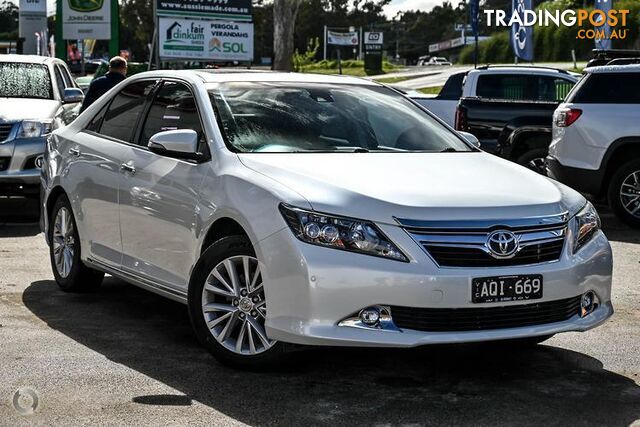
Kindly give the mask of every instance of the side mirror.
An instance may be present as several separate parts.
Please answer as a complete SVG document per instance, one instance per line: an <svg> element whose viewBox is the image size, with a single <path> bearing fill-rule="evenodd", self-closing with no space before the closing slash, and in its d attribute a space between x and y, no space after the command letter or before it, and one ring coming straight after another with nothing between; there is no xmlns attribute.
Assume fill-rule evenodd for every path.
<svg viewBox="0 0 640 427"><path fill-rule="evenodd" d="M481 144L477 137L471 133L462 131L458 131L458 134L468 142L477 148L480 148Z"/></svg>
<svg viewBox="0 0 640 427"><path fill-rule="evenodd" d="M62 102L66 104L69 103L78 103L83 102L84 98L84 94L82 90L78 88L67 88L64 90L64 94Z"/></svg>
<svg viewBox="0 0 640 427"><path fill-rule="evenodd" d="M148 145L149 150L157 154L169 157L192 160L201 160L203 155L197 151L198 145L198 135L196 131L189 129L180 129L176 130L163 131L155 134L150 138Z"/></svg>

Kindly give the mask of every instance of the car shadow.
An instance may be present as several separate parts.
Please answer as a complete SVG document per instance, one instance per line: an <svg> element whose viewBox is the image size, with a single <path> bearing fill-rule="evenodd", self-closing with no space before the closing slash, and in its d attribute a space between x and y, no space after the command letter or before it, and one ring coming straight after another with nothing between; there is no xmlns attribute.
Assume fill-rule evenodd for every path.
<svg viewBox="0 0 640 427"><path fill-rule="evenodd" d="M23 224L17 223L8 223L2 222L3 218L0 218L0 238L23 237L37 236L41 231L38 223L27 223Z"/></svg>
<svg viewBox="0 0 640 427"><path fill-rule="evenodd" d="M596 208L602 222L602 229L609 240L630 243L640 243L640 230L632 228L621 221L616 217L607 205L603 204L595 204Z"/></svg>
<svg viewBox="0 0 640 427"><path fill-rule="evenodd" d="M145 405L190 405L193 399L246 424L317 424L321 423L438 424L567 424L629 425L640 418L640 388L630 379L604 369L600 361L587 355L546 345L525 350L493 345L434 346L408 350L376 349L313 348L295 353L278 368L262 373L237 371L220 365L197 342L191 330L186 307L109 277L98 292L85 294L62 293L53 281L35 281L23 293L23 302L27 308L50 327L108 358L180 391L183 395L134 396L131 401Z"/></svg>

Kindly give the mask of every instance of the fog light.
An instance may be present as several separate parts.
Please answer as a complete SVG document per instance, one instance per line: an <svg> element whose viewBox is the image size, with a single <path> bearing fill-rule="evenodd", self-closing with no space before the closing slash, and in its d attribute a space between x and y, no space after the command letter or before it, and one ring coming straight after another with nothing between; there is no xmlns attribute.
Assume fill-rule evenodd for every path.
<svg viewBox="0 0 640 427"><path fill-rule="evenodd" d="M359 316L362 323L369 326L374 326L378 324L380 320L380 312L379 308L375 307L369 307L360 311Z"/></svg>
<svg viewBox="0 0 640 427"><path fill-rule="evenodd" d="M581 307L580 314L582 318L593 312L597 305L597 298L593 292L589 291L582 295L581 300Z"/></svg>

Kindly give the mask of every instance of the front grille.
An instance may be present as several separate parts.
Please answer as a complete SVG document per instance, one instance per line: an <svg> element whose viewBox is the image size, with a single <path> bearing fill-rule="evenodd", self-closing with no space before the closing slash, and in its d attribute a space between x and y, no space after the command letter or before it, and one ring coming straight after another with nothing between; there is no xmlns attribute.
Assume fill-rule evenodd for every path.
<svg viewBox="0 0 640 427"><path fill-rule="evenodd" d="M397 220L409 234L430 256L441 267L497 267L529 265L558 261L561 256L567 231L567 214L554 215L556 216L489 221L485 220L459 221L427 221ZM489 240L493 232L505 231L514 236L516 243L514 254L509 257L494 255L490 248Z"/></svg>
<svg viewBox="0 0 640 427"><path fill-rule="evenodd" d="M564 245L564 239L559 239L535 244L525 247L512 258L508 259L496 259L483 250L478 248L436 246L424 245L425 248L437 263L442 266L453 267L485 267L492 266L496 267L535 264L555 261L559 259Z"/></svg>
<svg viewBox="0 0 640 427"><path fill-rule="evenodd" d="M460 308L421 308L394 306L390 308L393 321L398 328L429 332L445 332L486 330L525 327L565 321L578 314L580 306L580 296L561 300L528 304L496 307Z"/></svg>
<svg viewBox="0 0 640 427"><path fill-rule="evenodd" d="M14 124L10 123L0 123L0 142L7 140L9 137L13 128Z"/></svg>
<svg viewBox="0 0 640 427"><path fill-rule="evenodd" d="M11 159L11 157L0 157L0 171L5 171L8 169Z"/></svg>

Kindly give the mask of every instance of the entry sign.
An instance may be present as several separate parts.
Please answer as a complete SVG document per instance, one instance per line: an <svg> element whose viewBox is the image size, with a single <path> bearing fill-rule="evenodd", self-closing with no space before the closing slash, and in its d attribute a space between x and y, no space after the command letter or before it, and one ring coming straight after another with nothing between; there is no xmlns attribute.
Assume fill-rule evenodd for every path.
<svg viewBox="0 0 640 427"><path fill-rule="evenodd" d="M254 34L253 23L243 23L214 20L185 19L165 17L159 17L159 39L160 57L164 59L186 59L210 61L253 61L253 46Z"/></svg>
<svg viewBox="0 0 640 427"><path fill-rule="evenodd" d="M348 32L343 32L343 33L332 31L327 31L327 40L328 44L334 45L349 46L358 46L359 44L358 31Z"/></svg>
<svg viewBox="0 0 640 427"><path fill-rule="evenodd" d="M62 2L62 35L64 40L90 39L105 40L111 39L111 0L58 0Z"/></svg>
<svg viewBox="0 0 640 427"><path fill-rule="evenodd" d="M364 35L364 43L367 44L383 44L383 33L381 32L365 32Z"/></svg>
<svg viewBox="0 0 640 427"><path fill-rule="evenodd" d="M378 74L382 72L382 61L383 39L383 32L364 32L364 63L367 74Z"/></svg>

